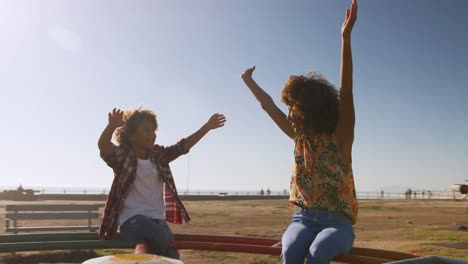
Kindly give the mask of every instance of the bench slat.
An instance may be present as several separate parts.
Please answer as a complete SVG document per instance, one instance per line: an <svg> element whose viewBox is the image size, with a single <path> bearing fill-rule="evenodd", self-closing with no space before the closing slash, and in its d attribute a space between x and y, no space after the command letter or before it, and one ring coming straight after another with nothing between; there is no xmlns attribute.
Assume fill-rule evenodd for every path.
<svg viewBox="0 0 468 264"><path fill-rule="evenodd" d="M43 227L24 227L8 228L4 230L7 232L24 232L43 231L56 231L77 230L93 230L95 231L99 229L99 226L45 226Z"/></svg>
<svg viewBox="0 0 468 264"><path fill-rule="evenodd" d="M267 246L271 246L281 241L276 239L262 238L254 237L232 236L210 235L188 234L174 234L176 241L184 241L207 242L223 243L244 244L251 244Z"/></svg>
<svg viewBox="0 0 468 264"><path fill-rule="evenodd" d="M99 213L7 213L5 217L6 219L15 220L45 220L74 219L89 219L87 218L98 219L99 217Z"/></svg>
<svg viewBox="0 0 468 264"><path fill-rule="evenodd" d="M4 234L0 235L0 243L8 243L27 242L50 241L66 241L89 240L98 240L98 233L94 232L70 232L66 233L41 233L19 234Z"/></svg>
<svg viewBox="0 0 468 264"><path fill-rule="evenodd" d="M418 257L422 256L424 255L419 254L400 252L386 250L369 248L355 247L354 246L351 252L352 254L365 256L377 258L384 258L394 260L401 260Z"/></svg>
<svg viewBox="0 0 468 264"><path fill-rule="evenodd" d="M6 243L0 243L0 252L10 252L31 251L54 250L65 250L88 249L98 249L121 248L132 248L132 243L127 242L119 240L108 240L104 241L96 240L84 240L80 241L59 241L37 242Z"/></svg>
<svg viewBox="0 0 468 264"><path fill-rule="evenodd" d="M25 205L6 205L5 207L5 211L60 211L95 211L99 210L99 208L104 206L102 204L82 205L71 204L57 205L43 205L31 204L27 204Z"/></svg>

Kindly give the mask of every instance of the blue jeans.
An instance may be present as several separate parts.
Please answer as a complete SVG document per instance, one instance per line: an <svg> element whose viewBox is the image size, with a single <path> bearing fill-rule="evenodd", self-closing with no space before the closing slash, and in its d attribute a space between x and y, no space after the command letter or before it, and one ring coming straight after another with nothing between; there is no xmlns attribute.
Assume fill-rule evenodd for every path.
<svg viewBox="0 0 468 264"><path fill-rule="evenodd" d="M151 219L142 215L137 215L130 218L121 225L120 228L121 239L127 241L134 242L136 244L143 241L148 244L150 253L175 259L179 259L179 253L177 249L170 249L168 246L170 242L175 240L175 239L166 221L158 219Z"/></svg>
<svg viewBox="0 0 468 264"><path fill-rule="evenodd" d="M351 221L344 214L329 211L323 208L305 208L294 214L293 219L282 237L282 253L281 257L284 264L303 264L305 255L307 258L307 264L316 264L329 263L336 256L348 253L352 248L355 237Z"/></svg>

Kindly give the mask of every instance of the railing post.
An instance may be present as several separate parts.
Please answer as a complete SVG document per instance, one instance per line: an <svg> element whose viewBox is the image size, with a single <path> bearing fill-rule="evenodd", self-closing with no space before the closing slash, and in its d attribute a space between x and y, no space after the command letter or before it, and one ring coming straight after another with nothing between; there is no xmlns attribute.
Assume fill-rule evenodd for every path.
<svg viewBox="0 0 468 264"><path fill-rule="evenodd" d="M88 210L88 227L90 232L94 231L91 229L91 223L92 225L91 220L91 212L92 214L91 210Z"/></svg>
<svg viewBox="0 0 468 264"><path fill-rule="evenodd" d="M17 234L18 233L17 228L17 221L16 217L13 221L14 230L14 234ZM14 213L17 214L18 212L19 211L15 210Z"/></svg>

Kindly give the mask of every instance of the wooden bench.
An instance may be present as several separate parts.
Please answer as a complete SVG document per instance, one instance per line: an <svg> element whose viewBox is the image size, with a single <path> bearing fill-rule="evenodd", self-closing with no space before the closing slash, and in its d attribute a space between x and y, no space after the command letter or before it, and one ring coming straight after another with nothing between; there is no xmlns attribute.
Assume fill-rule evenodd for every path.
<svg viewBox="0 0 468 264"><path fill-rule="evenodd" d="M49 233L47 234L38 234L0 235L0 252L42 251L45 250L63 250L96 249L123 248L128 249L132 248L132 244L121 240L99 240L97 233ZM174 234L176 240L170 244L170 247L183 250L197 250L210 251L233 252L270 255L277 256L281 255L281 247L279 240L273 239L249 237L204 235L188 234ZM346 263L367 264L377 264L419 257L423 255L408 253L376 249L354 247L350 253L346 255L336 257L334 261Z"/></svg>
<svg viewBox="0 0 468 264"><path fill-rule="evenodd" d="M103 206L99 204L87 205L40 205L28 204L26 205L6 205L5 210L5 231L15 233L23 232L46 231L78 231L87 230L91 232L94 232L98 230L99 226L92 223L100 220L99 213L99 208ZM19 221L30 220L87 220L87 224L70 226L63 225L59 226L19 226Z"/></svg>

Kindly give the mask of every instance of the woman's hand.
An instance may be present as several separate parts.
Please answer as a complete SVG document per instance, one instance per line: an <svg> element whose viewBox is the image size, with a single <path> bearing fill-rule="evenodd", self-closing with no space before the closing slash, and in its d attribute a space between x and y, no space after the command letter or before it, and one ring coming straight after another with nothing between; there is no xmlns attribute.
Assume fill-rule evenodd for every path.
<svg viewBox="0 0 468 264"><path fill-rule="evenodd" d="M352 30L357 18L357 0L352 0L352 3L351 8L346 10L346 13L345 20L342 27L342 37L348 39L352 36L351 35Z"/></svg>
<svg viewBox="0 0 468 264"><path fill-rule="evenodd" d="M247 69L241 74L241 78L245 80L247 78L252 78L252 75L255 69L255 66L252 67Z"/></svg>

